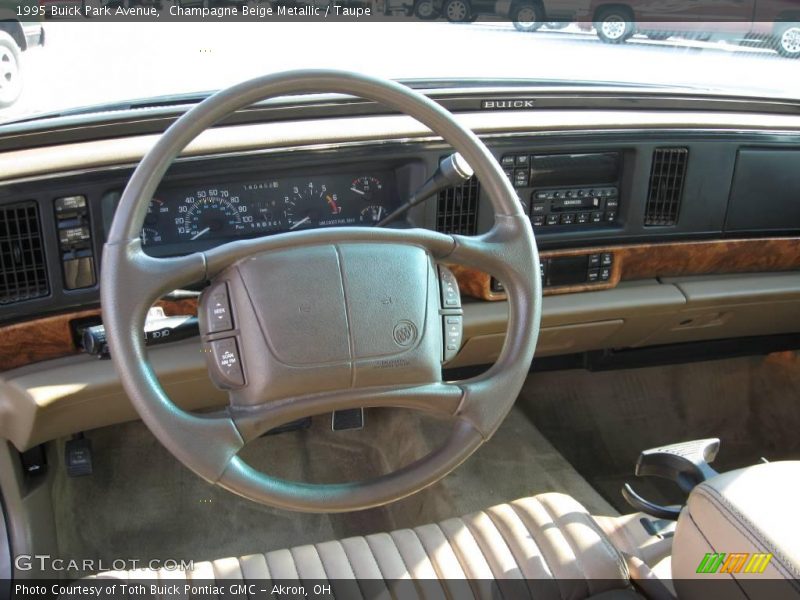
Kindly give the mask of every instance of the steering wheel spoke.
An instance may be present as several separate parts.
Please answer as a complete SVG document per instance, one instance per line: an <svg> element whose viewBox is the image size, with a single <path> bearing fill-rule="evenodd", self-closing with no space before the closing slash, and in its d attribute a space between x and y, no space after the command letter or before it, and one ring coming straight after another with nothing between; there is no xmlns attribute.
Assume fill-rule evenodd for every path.
<svg viewBox="0 0 800 600"><path fill-rule="evenodd" d="M248 443L270 430L286 423L312 415L317 415L337 410L384 407L412 409L436 416L451 417L456 415L463 396L463 390L457 385L439 382L430 384L396 388L368 388L336 391L274 401L251 407L231 406L229 412L244 442Z"/></svg>
<svg viewBox="0 0 800 600"><path fill-rule="evenodd" d="M232 264L245 258L263 252L292 249L316 245L359 242L398 243L417 246L427 249L435 259L449 255L455 248L455 242L452 236L421 228L409 229L396 229L371 227L340 227L338 228L307 230L233 242L213 248L205 252L208 278L213 277Z"/></svg>

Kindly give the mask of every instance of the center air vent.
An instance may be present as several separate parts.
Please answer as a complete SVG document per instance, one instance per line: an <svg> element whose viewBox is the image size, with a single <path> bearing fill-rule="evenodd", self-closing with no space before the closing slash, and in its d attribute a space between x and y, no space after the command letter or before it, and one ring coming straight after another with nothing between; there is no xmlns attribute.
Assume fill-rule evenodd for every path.
<svg viewBox="0 0 800 600"><path fill-rule="evenodd" d="M437 212L436 230L443 233L467 235L475 235L477 231L477 225L479 194L479 181L473 176L461 185L449 188L440 192L438 199Z"/></svg>
<svg viewBox="0 0 800 600"><path fill-rule="evenodd" d="M659 148L654 150L653 156L644 224L648 226L670 226L675 225L678 219L684 184L688 155L688 148Z"/></svg>
<svg viewBox="0 0 800 600"><path fill-rule="evenodd" d="M37 205L34 201L0 207L0 305L4 305L45 296L49 293L43 246Z"/></svg>

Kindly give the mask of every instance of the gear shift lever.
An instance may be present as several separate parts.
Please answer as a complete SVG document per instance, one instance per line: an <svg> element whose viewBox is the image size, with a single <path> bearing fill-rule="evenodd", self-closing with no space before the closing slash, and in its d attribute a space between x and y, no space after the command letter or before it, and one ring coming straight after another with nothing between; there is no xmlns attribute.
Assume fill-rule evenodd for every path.
<svg viewBox="0 0 800 600"><path fill-rule="evenodd" d="M673 481L687 494L698 484L718 474L709 464L715 459L719 449L720 439L711 438L680 443L649 449L642 452L638 458L635 470L635 476L653 476ZM674 520L678 518L680 507L658 505L643 498L634 491L627 482L620 491L626 501L635 509L655 517Z"/></svg>

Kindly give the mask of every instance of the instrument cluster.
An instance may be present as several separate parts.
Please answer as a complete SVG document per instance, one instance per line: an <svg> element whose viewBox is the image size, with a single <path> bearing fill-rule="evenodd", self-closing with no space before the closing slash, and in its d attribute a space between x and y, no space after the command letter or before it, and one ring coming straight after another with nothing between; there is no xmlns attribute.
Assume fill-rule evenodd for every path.
<svg viewBox="0 0 800 600"><path fill-rule="evenodd" d="M305 229L344 226L373 226L399 205L393 171L363 174L355 173L303 178L281 177L249 182L164 189L151 200L141 233L142 244L146 249L165 248L193 250L200 246L214 245L237 238L258 236Z"/></svg>

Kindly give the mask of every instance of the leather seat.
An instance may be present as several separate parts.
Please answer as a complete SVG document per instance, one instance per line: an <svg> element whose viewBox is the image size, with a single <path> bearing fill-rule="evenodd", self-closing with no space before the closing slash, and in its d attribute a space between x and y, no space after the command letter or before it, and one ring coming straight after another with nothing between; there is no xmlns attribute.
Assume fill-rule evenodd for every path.
<svg viewBox="0 0 800 600"><path fill-rule="evenodd" d="M335 591L335 582L357 578L363 595L375 596L363 592L362 580L371 580L386 592L377 596L390 597L460 598L470 596L478 598L517 597L557 598L638 598L631 585L625 561L598 524L578 502L564 494L548 493L500 505L462 517L419 527L244 556L195 563L191 572L126 571L101 573L96 577L132 580L159 579L202 581L229 580L284 580L331 581ZM429 580L424 587L408 585L403 594L397 594L393 586L408 579ZM491 580L505 580L496 584Z"/></svg>

